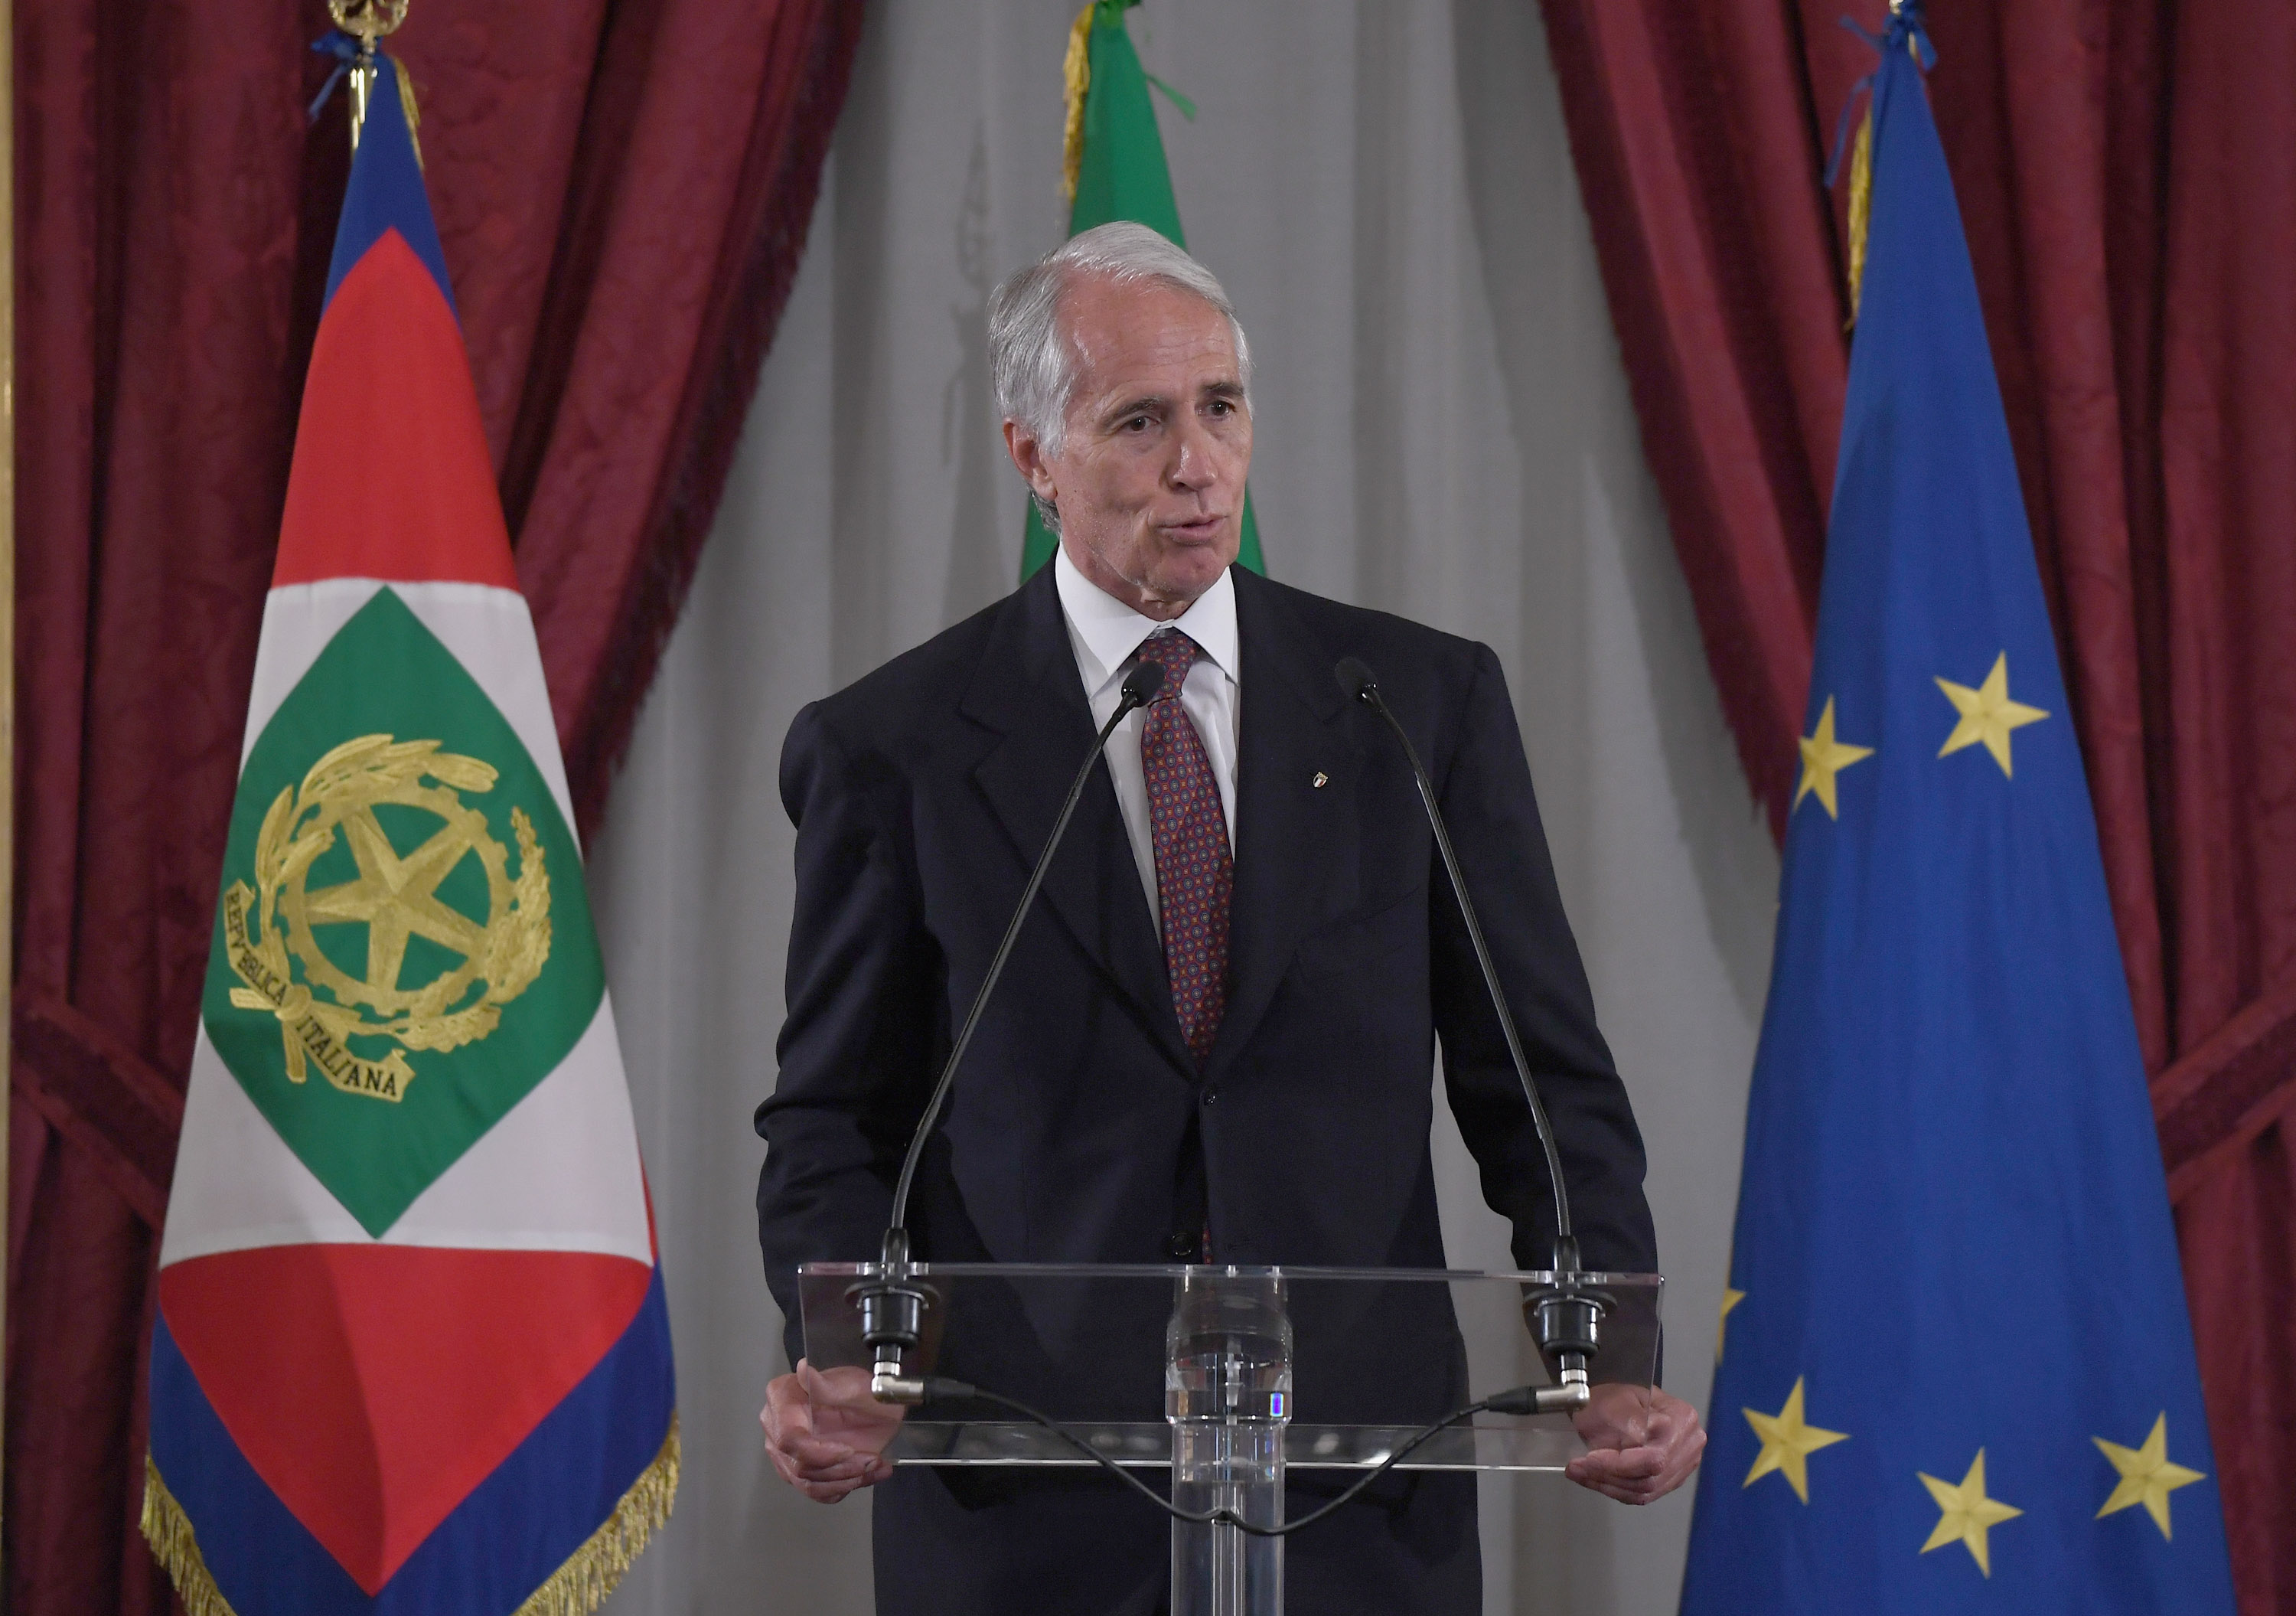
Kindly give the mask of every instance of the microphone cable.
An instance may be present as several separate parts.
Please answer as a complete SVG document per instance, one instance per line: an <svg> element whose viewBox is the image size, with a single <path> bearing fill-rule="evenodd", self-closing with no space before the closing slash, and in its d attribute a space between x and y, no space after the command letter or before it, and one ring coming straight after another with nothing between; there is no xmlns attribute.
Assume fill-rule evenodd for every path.
<svg viewBox="0 0 2296 1616"><path fill-rule="evenodd" d="M1231 1526L1250 1537L1280 1538L1318 1522L1353 1499L1411 1454L1441 1432L1483 1412L1521 1415L1568 1411L1575 1400L1566 1397L1542 1407L1543 1395L1568 1392L1566 1387L1517 1387L1468 1405L1418 1429L1378 1464L1333 1497L1306 1515L1274 1527L1250 1523L1226 1508L1193 1512L1172 1502L1069 1427L1019 1400L949 1377L926 1376L922 1379L922 1396L929 1401L980 1401L1010 1411L1053 1433L1177 1521L1201 1525Z"/></svg>

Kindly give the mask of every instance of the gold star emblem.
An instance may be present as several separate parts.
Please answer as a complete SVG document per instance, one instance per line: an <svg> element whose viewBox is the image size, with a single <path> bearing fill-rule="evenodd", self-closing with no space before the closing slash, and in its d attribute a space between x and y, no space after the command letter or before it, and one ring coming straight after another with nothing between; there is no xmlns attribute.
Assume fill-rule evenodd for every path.
<svg viewBox="0 0 2296 1616"><path fill-rule="evenodd" d="M1961 717L1940 750L1939 758L1981 742L2007 776L2012 776L2011 734L2015 728L2049 718L2047 711L2013 701L2008 696L2005 651L2000 654L1981 685L1974 689L1939 677L1936 682Z"/></svg>
<svg viewBox="0 0 2296 1616"><path fill-rule="evenodd" d="M1734 1307L1743 1300L1746 1293L1726 1285L1721 1300L1718 1320L1717 1350L1716 1355L1718 1364L1723 1357L1726 1331L1726 1319Z"/></svg>
<svg viewBox="0 0 2296 1616"><path fill-rule="evenodd" d="M1803 767L1794 801L1797 809L1803 799L1814 792L1830 816L1838 819L1836 778L1840 771L1873 754L1874 749L1838 742L1835 737L1834 699L1829 695L1813 734L1799 742Z"/></svg>
<svg viewBox="0 0 2296 1616"><path fill-rule="evenodd" d="M2168 1461L2166 1451L2166 1417L2163 1410L2141 1447L2133 1449L2097 1438L2091 1439L2119 1473L2118 1484L2096 1514L2098 1518L2142 1503L2166 1540L2172 1537L2169 1494L2177 1489L2204 1479L2205 1473Z"/></svg>
<svg viewBox="0 0 2296 1616"><path fill-rule="evenodd" d="M1807 1424L1804 1415L1804 1380L1799 1377L1782 1410L1774 1416L1749 1408L1741 1411L1761 1441L1761 1449L1743 1484L1747 1486L1772 1472L1782 1472L1803 1504L1808 1504L1807 1458L1812 1452L1848 1439L1848 1435Z"/></svg>
<svg viewBox="0 0 2296 1616"><path fill-rule="evenodd" d="M437 898L436 890L476 843L476 833L470 819L453 819L404 858L396 852L369 806L361 805L340 822L359 874L354 880L308 894L307 913L311 925L364 923L368 933L365 980L371 988L395 992L410 937L421 935L468 958L477 956L486 942L486 928Z"/></svg>
<svg viewBox="0 0 2296 1616"><path fill-rule="evenodd" d="M1921 1550L1923 1554L1956 1541L1964 1544L1983 1574L1989 1579L1988 1528L2021 1515L2023 1511L1986 1496L1984 1451L1980 1448L1961 1483L1956 1486L1921 1472L1916 1473L1941 1511L1940 1519Z"/></svg>

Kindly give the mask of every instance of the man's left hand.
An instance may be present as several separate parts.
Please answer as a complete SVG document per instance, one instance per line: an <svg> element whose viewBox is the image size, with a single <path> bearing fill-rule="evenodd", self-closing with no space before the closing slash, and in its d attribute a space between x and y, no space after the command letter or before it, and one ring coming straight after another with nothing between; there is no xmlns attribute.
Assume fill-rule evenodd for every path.
<svg viewBox="0 0 2296 1616"><path fill-rule="evenodd" d="M1615 1385L1595 1386L1589 1406L1574 1416L1574 1423L1590 1451L1570 1463L1564 1472L1572 1481L1621 1502L1636 1505L1650 1503L1677 1488L1695 1470L1707 1439L1693 1407L1661 1390Z"/></svg>

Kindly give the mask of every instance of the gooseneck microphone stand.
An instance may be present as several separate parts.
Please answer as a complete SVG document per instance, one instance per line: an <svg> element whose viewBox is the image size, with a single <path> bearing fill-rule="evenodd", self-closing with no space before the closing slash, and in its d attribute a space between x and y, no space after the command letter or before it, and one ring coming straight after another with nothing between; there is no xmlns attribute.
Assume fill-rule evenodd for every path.
<svg viewBox="0 0 2296 1616"><path fill-rule="evenodd" d="M1524 1307L1535 1341L1556 1369L1558 1386L1576 1408L1590 1400L1587 1363L1598 1349L1601 1317L1609 1308L1610 1298L1586 1285L1571 1219L1566 1185L1552 1127L1524 1054L1521 1043L1430 778L1406 731L1382 696L1375 674L1360 659L1341 658L1332 671L1344 694L1379 715L1396 737L1413 772L1414 781L1542 1146L1553 1201L1556 1232L1550 1263L1555 1282L1532 1292Z"/></svg>
<svg viewBox="0 0 2296 1616"><path fill-rule="evenodd" d="M922 1147L934 1128L964 1056L1089 778L1116 728L1129 713L1152 702L1161 687L1167 672L1161 662L1143 660L1126 674L1116 709L1103 726L1070 788L1044 849L1040 853L909 1143L896 1188L877 1276L856 1288L865 1341L873 1358L872 1394L879 1401L913 1405L923 1401L927 1390L922 1378L904 1374L904 1356L917 1347L928 1294L912 1276L906 1213Z"/></svg>

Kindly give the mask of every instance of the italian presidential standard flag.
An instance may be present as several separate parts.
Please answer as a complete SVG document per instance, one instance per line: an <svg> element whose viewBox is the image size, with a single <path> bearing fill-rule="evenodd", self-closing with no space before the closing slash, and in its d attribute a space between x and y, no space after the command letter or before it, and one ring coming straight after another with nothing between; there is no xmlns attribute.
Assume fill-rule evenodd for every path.
<svg viewBox="0 0 2296 1616"><path fill-rule="evenodd" d="M160 1265L144 1528L194 1616L573 1612L593 1609L670 1508L678 1459L670 1346L645 1186L536 638L514 571L456 315L393 68L384 61L355 160L307 385L260 649Z"/></svg>

